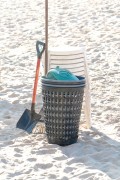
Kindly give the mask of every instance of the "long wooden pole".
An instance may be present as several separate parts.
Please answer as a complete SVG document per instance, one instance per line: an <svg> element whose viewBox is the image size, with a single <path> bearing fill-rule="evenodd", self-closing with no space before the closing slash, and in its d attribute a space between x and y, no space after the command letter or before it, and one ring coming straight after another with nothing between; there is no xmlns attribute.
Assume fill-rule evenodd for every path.
<svg viewBox="0 0 120 180"><path fill-rule="evenodd" d="M45 0L45 48L46 46L45 51L45 74L47 74L48 68L48 0Z"/></svg>

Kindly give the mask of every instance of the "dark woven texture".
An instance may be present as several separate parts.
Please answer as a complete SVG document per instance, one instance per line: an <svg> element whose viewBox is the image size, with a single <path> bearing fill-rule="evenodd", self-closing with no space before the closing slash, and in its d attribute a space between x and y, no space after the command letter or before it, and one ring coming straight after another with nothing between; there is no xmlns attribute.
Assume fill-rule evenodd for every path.
<svg viewBox="0 0 120 180"><path fill-rule="evenodd" d="M43 108L45 117L45 123L47 138L49 143L61 145L62 146L69 145L76 142L78 138L79 124L81 111L83 98L84 90L84 85L83 87L71 88L55 88L44 85L42 85L42 86Z"/></svg>

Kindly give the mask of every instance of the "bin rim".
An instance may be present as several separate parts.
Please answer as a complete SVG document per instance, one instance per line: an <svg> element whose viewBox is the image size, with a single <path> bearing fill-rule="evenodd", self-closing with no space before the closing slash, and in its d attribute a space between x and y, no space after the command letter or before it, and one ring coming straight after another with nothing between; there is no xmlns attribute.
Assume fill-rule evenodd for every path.
<svg viewBox="0 0 120 180"><path fill-rule="evenodd" d="M80 80L73 81L75 80L56 80L48 79L44 76L42 76L41 79L43 85L56 86L57 87L58 86L63 87L61 86L65 87L65 86L69 87L67 86L71 87L75 86L73 87L77 86L75 87L84 86L85 86L86 81L85 83L85 77L81 76L75 76Z"/></svg>
<svg viewBox="0 0 120 180"><path fill-rule="evenodd" d="M74 88L85 87L85 84L77 85L64 85L58 84L60 85L53 84L55 85L51 84L46 84L44 83L41 85L46 86L55 88L59 87L57 88Z"/></svg>

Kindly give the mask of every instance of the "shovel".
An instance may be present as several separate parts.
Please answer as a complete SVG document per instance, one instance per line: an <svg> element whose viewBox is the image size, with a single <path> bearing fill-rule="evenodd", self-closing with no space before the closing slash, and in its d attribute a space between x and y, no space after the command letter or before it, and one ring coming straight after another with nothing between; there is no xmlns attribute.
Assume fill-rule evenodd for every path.
<svg viewBox="0 0 120 180"><path fill-rule="evenodd" d="M41 115L36 113L35 111L36 95L38 82L40 67L40 60L45 49L45 43L38 41L36 42L37 58L37 63L35 77L33 92L32 99L31 110L27 109L25 109L25 110L17 123L16 127L24 130L28 132L28 133L32 133L32 132L34 128L38 122L44 122L44 120L42 120Z"/></svg>

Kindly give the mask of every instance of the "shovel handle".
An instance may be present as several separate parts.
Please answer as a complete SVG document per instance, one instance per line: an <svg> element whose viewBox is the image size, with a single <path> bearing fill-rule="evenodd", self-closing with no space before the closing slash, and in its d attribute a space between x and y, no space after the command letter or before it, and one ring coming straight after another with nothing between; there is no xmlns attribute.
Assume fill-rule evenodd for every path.
<svg viewBox="0 0 120 180"><path fill-rule="evenodd" d="M38 41L36 43L37 57L37 62L36 69L35 78L33 91L32 100L31 111L32 113L35 112L35 107L36 99L36 95L38 83L39 76L40 66L40 60L45 49L45 43Z"/></svg>
<svg viewBox="0 0 120 180"><path fill-rule="evenodd" d="M45 49L45 43L41 42L42 41L37 41L36 44L37 58L40 59Z"/></svg>

